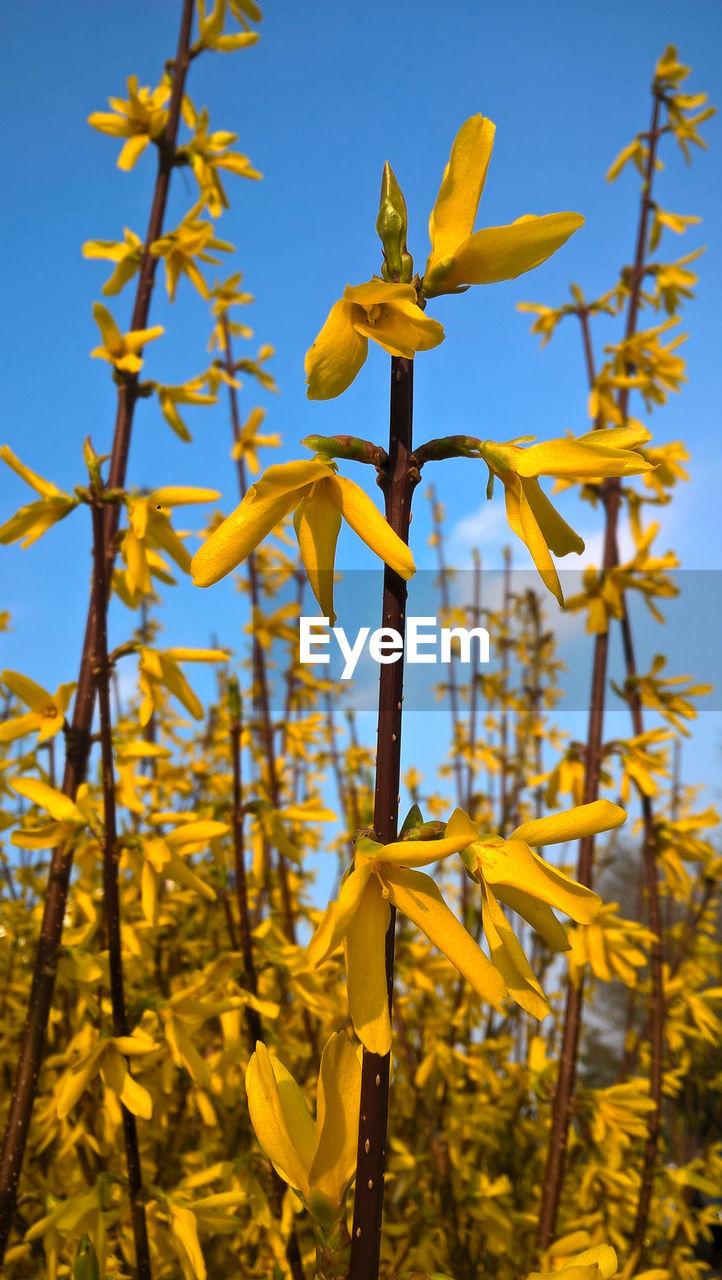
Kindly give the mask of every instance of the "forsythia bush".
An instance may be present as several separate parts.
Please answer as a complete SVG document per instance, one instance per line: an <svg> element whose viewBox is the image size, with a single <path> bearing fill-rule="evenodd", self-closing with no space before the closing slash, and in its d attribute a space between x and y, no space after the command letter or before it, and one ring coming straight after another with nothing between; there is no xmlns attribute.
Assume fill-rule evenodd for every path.
<svg viewBox="0 0 722 1280"><path fill-rule="evenodd" d="M685 379L674 325L696 282L695 251L669 263L654 257L668 233L683 234L696 220L661 209L655 192L660 148L676 141L686 156L711 108L683 87L688 71L668 47L653 73L651 125L623 150L607 178L634 164L642 177L635 257L606 295L589 302L576 284L566 305L525 304L544 343L567 317L578 321L589 373L588 430L547 440L413 439L414 357L445 341L436 299L531 272L583 226L578 212L556 212L475 230L496 126L475 114L456 133L429 222L431 249L421 274L406 242L413 225L395 172L384 166L377 228L383 253L378 272L355 286L329 282L330 314L305 357L309 399L336 398L361 374L371 339L392 356L389 441L311 436L308 457L261 466L257 453L280 446L247 388L275 389L268 346L240 358L242 273L209 282L234 249L217 231L235 179L260 177L232 134L191 101L188 84L196 56L249 56L262 15L254 0L183 0L177 52L155 87L129 82L88 124L119 142L122 171L158 155L147 230L84 245L85 256L111 265L93 314L119 406L110 454L86 438L83 477L68 495L3 446L0 454L34 494L0 529L0 541L29 547L61 519L87 520L95 566L80 673L52 694L26 672L3 670L0 1050L8 1107L0 1180L0 1238L7 1277L355 1279L697 1280L713 1257L714 1198L722 1176L719 1000L722 996L717 815L680 783L678 746L708 687L667 671L663 655L638 669L627 598L638 591L656 616L675 591L675 554L654 549L659 527L646 510L670 503L688 457L683 442L656 444L647 419ZM383 624L403 632L407 583L416 573L408 521L421 470L453 456L485 464L489 499L500 482L509 526L539 571L540 589L514 594L508 569L501 603L481 609L482 564L475 557L473 605L452 604L442 505L431 490L441 612L453 626L487 624L496 651L490 668L463 685L455 662L449 665L450 760L428 788L414 765L401 776L403 661L381 665L376 755L359 741L352 710L339 726L339 688L299 665L296 622L307 588L333 625L335 548L344 519L384 564ZM175 509L215 503L230 480L219 463L218 490L168 486L156 475L142 494L125 486L135 407L152 396L175 434L191 443L183 406L217 406L227 411L239 504L227 518L213 514L193 558ZM163 647L159 642L160 585L172 587L176 570L206 589L237 568L253 626L250 659L236 664L227 648ZM209 367L177 386L160 382L166 336L149 315L159 266L172 302L190 284L209 305ZM588 741L566 744L553 721L561 671L551 620L560 608L585 614L591 649ZM565 603L554 559L584 548L540 481L576 487L598 514L604 557ZM629 736L604 740L608 639L614 628L624 637ZM594 1076L582 1016L603 1009L605 990L624 1008L619 1049ZM177 168L190 171L191 206L174 229L166 225L167 196ZM598 895L623 864L636 877L638 909ZM337 886L327 906L318 901L311 858L337 859ZM619 316L620 337L594 366L593 319ZM386 512L346 473L354 462L377 469ZM189 674L197 662L216 669L217 697L204 706ZM108 652L107 609L126 610L127 640ZM134 697L112 697L117 670L134 670ZM127 333L110 308L117 294L134 298ZM580 842L576 866L560 863L553 846ZM617 553L625 520L636 548L627 562ZM600 882L593 856L601 835L607 852ZM280 680L286 704L277 718L271 689ZM269 658L272 644L288 655L283 672Z"/></svg>

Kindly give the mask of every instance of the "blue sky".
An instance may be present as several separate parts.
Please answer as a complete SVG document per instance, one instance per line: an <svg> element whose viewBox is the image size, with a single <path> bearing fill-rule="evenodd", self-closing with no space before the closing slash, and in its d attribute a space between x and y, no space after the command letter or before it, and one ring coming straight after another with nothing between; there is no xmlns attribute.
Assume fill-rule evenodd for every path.
<svg viewBox="0 0 722 1280"><path fill-rule="evenodd" d="M268 6L258 47L233 55L205 55L192 65L188 88L196 104L210 107L212 126L238 132L238 146L265 175L262 183L227 180L232 206L218 230L239 249L233 261L256 300L243 317L256 331L246 355L264 341L274 344L279 397L271 397L246 381L241 406L267 405L267 428L284 436L282 459L303 455L298 442L308 434L352 433L383 441L388 427L388 357L375 347L354 385L341 399L321 404L305 400L303 356L345 284L366 281L381 263L374 229L382 164L388 157L408 200L411 249L421 270L428 250L427 222L454 135L467 116L480 111L496 122L498 134L477 225L506 223L525 213L573 209L586 215L586 225L548 264L515 281L440 300L429 309L446 326L446 343L417 359L415 439L460 432L502 440L526 433L544 438L587 430L585 377L578 334L570 321L543 352L515 304L521 300L563 303L573 279L592 297L614 285L618 267L631 259L638 203L634 172L608 186L603 175L619 149L649 122L652 66L669 42L694 69L688 85L721 103L722 23L717 5L695 0L684 7L666 0L497 4L487 0L403 0L355 5L319 0L312 7L285 0ZM139 0L113 5L80 0L30 0L5 14L5 311L2 440L32 467L68 490L83 480L81 441L90 433L99 452L110 445L115 397L107 366L87 358L98 337L90 310L108 273L106 264L83 261L79 248L87 238L121 238L124 225L143 235L155 170L149 152L129 175L115 168L118 144L84 124L112 93L123 97L128 73L154 84L175 45L179 3ZM689 385L648 423L659 441L685 438L692 454L691 477L665 516L659 550L674 545L688 569L720 569L719 455L720 126L718 117L703 127L711 153L696 152L689 170L670 144L657 190L662 207L703 216L702 227L662 241L662 256L673 258L706 244L697 297L684 314ZM50 688L76 677L90 573L88 517L82 508L30 550L2 549L4 596L15 630L1 639L3 667L21 669ZM188 413L194 444L179 443L149 400L138 409L128 479L135 485L194 484L219 488L226 513L236 502L225 406ZM430 474L449 513L450 559L468 566L472 541L480 541L487 565L499 564L505 535L500 495L486 508L481 466L447 461ZM148 349L144 373L165 383L179 382L207 367L208 312L190 285L182 281L174 308L157 288L150 321L166 325L165 338ZM240 602L230 581L201 594L187 583L166 594L166 642L203 645L215 633L221 642L242 648ZM709 711L688 757L691 773L714 787L720 714ZM427 505L418 495L412 542L419 567L433 567ZM598 541L598 515L566 494L560 508L592 546ZM23 483L5 469L0 476L1 520L31 497ZM196 196L182 173L175 180L167 226L174 226ZM341 536L338 567L369 567L371 558L352 535ZM110 306L125 329L132 302L131 286ZM619 322L604 322L596 335L596 352L619 335ZM113 642L125 636L130 622L124 610L113 612ZM709 629L719 624L719 596L710 591ZM199 509L189 508L182 527L201 528ZM515 565L528 567L526 549L515 544ZM346 471L374 493L369 475Z"/></svg>

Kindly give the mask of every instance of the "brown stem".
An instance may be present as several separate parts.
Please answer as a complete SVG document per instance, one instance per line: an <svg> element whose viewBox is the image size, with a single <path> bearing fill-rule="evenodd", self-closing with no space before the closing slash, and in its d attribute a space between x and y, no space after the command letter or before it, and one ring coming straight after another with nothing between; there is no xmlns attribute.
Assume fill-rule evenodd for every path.
<svg viewBox="0 0 722 1280"><path fill-rule="evenodd" d="M118 879L119 851L117 833L107 632L108 589L104 540L104 521L105 505L96 499L92 505L95 614L97 619L94 669L99 707L104 822L103 861L103 903L109 963L113 1029L114 1037L129 1036L129 1028L125 1009ZM135 1115L121 1102L122 1120L138 1280L152 1280L151 1267ZM127 1070L131 1071L130 1062L126 1059Z"/></svg>
<svg viewBox="0 0 722 1280"><path fill-rule="evenodd" d="M274 809L278 810L281 806L280 790L274 738L274 728L270 712L270 702L265 657L256 633L257 615L260 608L260 588L257 559L252 552L247 559L249 585L253 622L252 659L255 697L260 705L262 745L267 764L267 778L269 798ZM230 415L234 440L238 445L242 436L237 390L233 384L234 368L231 333L227 315L223 315L222 322L225 350L225 368L231 380L228 387ZM289 942L296 944L296 923L285 857L277 851L277 867L281 898L284 931ZM246 492L247 484L243 455L239 450L237 465L239 489L242 499ZM303 1010L311 1044L315 1043L307 1012Z"/></svg>
<svg viewBox="0 0 722 1280"><path fill-rule="evenodd" d="M73 857L72 846L63 845L53 851L30 996L19 1053L16 1079L7 1120L0 1166L0 1266L3 1259L14 1214L17 1191L44 1048L47 1025L52 999ZM150 254L150 245L161 234L175 149L181 104L188 67L194 0L184 0L166 129L158 146L159 164L147 233L143 252L131 327L138 330L146 327L157 259ZM95 603L91 595L72 721L67 737L63 792L73 800L87 771L94 702L93 670L97 619ZM127 375L119 387L115 430L109 476L109 487L123 489L138 385L137 375ZM108 564L107 579L111 576L119 514L115 504L106 510L104 540Z"/></svg>
<svg viewBox="0 0 722 1280"><path fill-rule="evenodd" d="M508 690L510 664L509 659L511 623L511 572L512 554L509 546L503 549L504 565L503 612L504 621L501 644L502 660L500 683L500 790L499 833L503 835L507 826L508 812L508 743L509 723Z"/></svg>
<svg viewBox="0 0 722 1280"><path fill-rule="evenodd" d="M542 1195L536 1248L541 1252L546 1250L554 1237L563 1179L569 1124L571 1119L582 1011L584 985L581 977L578 986L568 985L563 1036L558 1078L553 1104L552 1123ZM598 798L602 753L602 741L609 635L608 630L595 636L583 803L590 803ZM644 271L644 261L659 130L660 99L655 93L648 155L644 175L634 263L624 339L628 341L636 329ZM602 571L608 572L616 562L617 523L621 494L620 482L616 478L605 481L601 488L606 518ZM591 888L593 867L594 837L586 837L580 841L576 878ZM623 420L628 412L629 387L620 389L618 404Z"/></svg>
<svg viewBox="0 0 722 1280"><path fill-rule="evenodd" d="M340 807L346 826L346 833L357 830L360 825L357 802L354 811L344 778L336 738L336 727L333 706L333 700L330 690L326 689L324 696L330 759L338 793Z"/></svg>
<svg viewBox="0 0 722 1280"><path fill-rule="evenodd" d="M463 803L463 790L462 765L459 748L462 738L459 710L459 700L456 676L456 664L451 660L447 687L449 695L452 726L453 750L453 766L456 788L457 802L460 807ZM442 523L433 485L429 485L428 496L431 506L433 527L436 543L438 578L442 607L448 620L451 608L448 571L444 555L442 536ZM463 882L468 884L468 878L464 872Z"/></svg>
<svg viewBox="0 0 722 1280"><path fill-rule="evenodd" d="M362 1072L354 1211L349 1280L377 1280L379 1267L388 1104L390 1054L376 1055L364 1049ZM411 463L413 407L413 360L392 356L390 405L389 464L382 482L386 504L386 516L393 531L408 544L411 498L419 473ZM376 837L383 845L392 842L397 836L400 772L403 687L403 654L399 661L380 667L374 827ZM384 573L382 626L393 628L403 635L407 592L405 581L387 566ZM386 971L389 1011L392 1005L395 919L395 908L391 906L391 918L386 937Z"/></svg>
<svg viewBox="0 0 722 1280"><path fill-rule="evenodd" d="M242 729L240 708L231 718L230 731L233 778L232 817L236 896L239 910L241 951L243 958L245 987L253 995L257 995L257 977L254 961L251 936L244 851L242 795L241 754L240 746ZM245 1012L250 1047L253 1052L257 1040L264 1039L259 1012L247 1004Z"/></svg>
<svg viewBox="0 0 722 1280"><path fill-rule="evenodd" d="M459 708L459 693L456 675L456 665L452 656L450 663L447 688L449 694L452 729L452 763L456 788L457 804L461 807L464 802L464 792L463 769L461 756L462 730ZM436 500L434 486L430 485L429 493L436 544L439 585L443 610L448 620L451 607L448 569L445 561L442 536L442 523ZM461 907L461 920L466 925L468 912L469 896L469 879L463 864L460 869Z"/></svg>
<svg viewBox="0 0 722 1280"><path fill-rule="evenodd" d="M474 756L476 745L479 686L479 656L477 648L472 646L472 663L470 675L470 694L468 743L469 753L467 776L465 807L470 816L474 790ZM473 566L473 585L472 628L481 627L481 558L478 550L475 546L472 550Z"/></svg>

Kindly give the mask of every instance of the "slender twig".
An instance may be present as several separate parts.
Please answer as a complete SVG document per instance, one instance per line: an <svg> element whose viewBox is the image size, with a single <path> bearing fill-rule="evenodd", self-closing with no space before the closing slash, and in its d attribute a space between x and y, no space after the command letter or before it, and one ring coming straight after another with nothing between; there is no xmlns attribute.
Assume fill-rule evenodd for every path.
<svg viewBox="0 0 722 1280"><path fill-rule="evenodd" d="M456 664L452 655L446 687L449 697L452 731L453 753L452 763L456 787L457 805L463 805L464 795L462 769L462 762L459 749L462 740L461 721L459 711L459 692L456 676ZM437 559L438 575L438 582L445 619L449 619L451 608L449 588L449 573L444 554L441 512L436 499L435 489L432 483L427 492L431 508ZM464 870L463 879L464 888L462 892L466 894L467 877Z"/></svg>
<svg viewBox="0 0 722 1280"><path fill-rule="evenodd" d="M254 962L249 913L244 853L241 758L242 712L240 697L231 684L229 691L230 729L233 778L232 811L236 894L239 912L241 943L244 971L244 986L251 995L257 996L257 975ZM289 1236L286 1246L286 1256L294 1280L305 1280L295 1225L291 1225ZM260 1013L248 1003L245 1007L245 1020L250 1051L254 1052L257 1042L265 1039ZM276 1218L281 1220L283 1197L287 1185L272 1165L271 1169L273 1210Z"/></svg>
<svg viewBox="0 0 722 1280"><path fill-rule="evenodd" d="M233 780L232 803L232 819L236 897L239 911L241 952L243 957L244 986L254 997L257 993L257 979L252 946L245 863L242 796L241 738L242 734L242 707L237 682L229 687L230 734ZM263 1039L260 1015L249 1003L245 1010L246 1020L251 1050L255 1048L256 1041Z"/></svg>
<svg viewBox="0 0 722 1280"><path fill-rule="evenodd" d="M504 546L503 553L504 563L503 596L503 624L501 644L502 661L500 683L500 745L499 749L500 765L499 832L504 836L508 820L508 745L509 723L508 688L510 668L511 628L511 571L512 557L511 548Z"/></svg>
<svg viewBox="0 0 722 1280"><path fill-rule="evenodd" d="M575 1082L584 988L583 974L577 986L568 982L563 1036L557 1084L553 1104L552 1124L541 1200L537 1242L539 1252L547 1249L554 1236L558 1208L562 1185ZM602 743L609 637L608 629L595 636L583 803L590 803L598 798L602 756ZM635 332L641 297L650 210L652 206L651 194L659 136L660 96L654 92L649 147L644 174L634 262L630 282L630 291L624 338L627 342ZM617 477L605 481L601 487L606 516L602 571L607 573L616 562L617 523L621 496L621 484ZM577 881L591 887L595 838L591 836L580 840L577 868ZM622 419L627 420L629 386L620 390L618 405Z"/></svg>
<svg viewBox="0 0 722 1280"><path fill-rule="evenodd" d="M101 749L104 826L103 855L103 903L109 962L113 1031L115 1037L128 1037L129 1029L125 1006L118 878L119 850L117 832L107 633L108 589L104 540L104 505L97 494L91 506L93 530L93 586L97 624L95 630L96 644L94 668L99 709ZM120 1101L138 1280L152 1280L140 1158L135 1115ZM126 1059L127 1070L131 1071L130 1062Z"/></svg>
<svg viewBox="0 0 722 1280"><path fill-rule="evenodd" d="M19 1180L44 1049L73 860L73 846L65 844L53 850L35 966L0 1163L0 1266L13 1220ZM166 128L158 144L159 163L147 232L142 255L131 328L135 330L146 328L157 262L149 247L161 235L174 159L180 112L188 65L194 7L194 0L184 0ZM71 727L68 734L62 792L73 800L87 772L94 701L93 671L97 617L95 604L91 595ZM109 474L108 488L123 489L138 388L138 375L127 374L119 384L116 420ZM120 512L116 505L109 505L105 514L104 542L108 564L106 576L110 581Z"/></svg>
<svg viewBox="0 0 722 1280"><path fill-rule="evenodd" d="M257 634L258 616L260 608L260 587L257 556L252 552L247 559L248 576L253 622L252 659L254 686L254 701L260 706L261 718L260 733L263 752L266 760L266 774L269 798L274 809L278 810L281 806L280 782L275 748L274 727L271 717L269 687L264 653ZM234 381L234 366L231 334L227 314L221 320L224 339L224 366L229 376L228 392L231 423L235 444L241 443L242 433L237 391ZM289 942L296 944L296 922L285 857L277 850L277 868L280 891L284 931ZM247 489L247 479L242 451L238 449L237 472L240 495L244 496ZM307 1031L311 1032L308 1014L304 1009ZM311 1043L315 1038L310 1035Z"/></svg>
<svg viewBox="0 0 722 1280"><path fill-rule="evenodd" d="M638 1265L642 1265L644 1244L648 1220L661 1123L664 1045L664 1021L665 1011L660 901L657 867L657 836L651 799L647 794L641 794L643 821L643 862L645 874L649 928L653 936L650 946L650 988L648 1014L651 1026L650 1047L650 1098L654 1106L646 1118L647 1132L635 1222L630 1249L633 1254L639 1252ZM624 598L621 625L627 677L627 697L630 707L634 734L638 737L644 730L641 698L636 681L637 670L633 640L626 602Z"/></svg>
<svg viewBox="0 0 722 1280"><path fill-rule="evenodd" d="M364 1049L363 1058L354 1211L349 1280L377 1280L379 1266L388 1109L390 1054L378 1055ZM392 529L404 542L408 542L411 498L419 473L411 463L413 404L413 360L392 356L388 469L382 478L387 518ZM397 836L400 772L403 687L403 657L397 662L380 666L374 826L376 838L383 844L391 843ZM384 573L382 624L403 634L407 594L405 581L387 566ZM392 1005L395 921L395 909L392 905L385 952L389 1013Z"/></svg>
<svg viewBox="0 0 722 1280"><path fill-rule="evenodd" d="M465 802L465 809L471 814L475 780L474 757L476 746L479 686L480 680L478 650L472 645L472 663L470 675L470 700L469 713L467 778ZM482 615L481 606L481 558L478 548L474 547L472 551L473 567L473 583L472 628L480 628Z"/></svg>

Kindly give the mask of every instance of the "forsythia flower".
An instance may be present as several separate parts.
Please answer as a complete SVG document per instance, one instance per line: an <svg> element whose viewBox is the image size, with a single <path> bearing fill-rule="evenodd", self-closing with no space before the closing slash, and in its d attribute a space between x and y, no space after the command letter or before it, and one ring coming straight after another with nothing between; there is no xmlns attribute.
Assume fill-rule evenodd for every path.
<svg viewBox="0 0 722 1280"><path fill-rule="evenodd" d="M442 293L455 292L473 283L490 283L513 278L547 260L585 220L578 214L562 213L535 217L527 214L509 226L472 232L492 148L495 126L479 114L466 121L456 137L430 221L431 252L423 281L398 283L377 277L357 287L346 286L342 300L335 303L305 362L309 399L330 399L342 393L355 378L367 356L369 337L393 355L413 358L416 352L437 346L444 338L443 326L423 315L424 300ZM396 221L397 237L405 241L406 211L400 188L387 165L384 176L385 213ZM409 280L411 259L400 242L395 247L409 263Z"/></svg>
<svg viewBox="0 0 722 1280"><path fill-rule="evenodd" d="M124 230L124 240L119 242L95 240L85 242L82 247L83 256L88 259L99 259L108 260L117 264L111 276L102 287L102 293L106 296L118 294L140 268L143 246L139 237L127 227Z"/></svg>
<svg viewBox="0 0 722 1280"><path fill-rule="evenodd" d="M26 548L38 539L54 524L65 518L78 504L79 500L65 493L23 464L6 445L0 448L0 458L40 495L40 501L32 502L21 508L6 522L0 528L0 543L7 545L23 538L22 547Z"/></svg>
<svg viewBox="0 0 722 1280"><path fill-rule="evenodd" d="M245 1074L249 1115L260 1145L281 1176L302 1195L312 1213L327 1228L341 1217L348 1186L355 1173L361 1076L361 1048L352 1044L342 1031L331 1036L323 1049L317 1087L316 1121L312 1119L300 1089L284 1065L258 1040Z"/></svg>
<svg viewBox="0 0 722 1280"><path fill-rule="evenodd" d="M618 1261L614 1249L608 1245L599 1245L565 1259L563 1267L552 1271L536 1272L530 1273L528 1280L563 1280L608 1280L616 1274L618 1269Z"/></svg>
<svg viewBox="0 0 722 1280"><path fill-rule="evenodd" d="M582 216L571 211L540 216L524 215L511 224L472 232L494 142L495 125L479 114L465 121L455 139L429 224L431 248L423 280L423 295L431 297L473 284L493 283L515 278L545 261L585 222Z"/></svg>
<svg viewBox="0 0 722 1280"><path fill-rule="evenodd" d="M551 908L556 907L578 923L590 923L600 911L601 900L596 894L541 858L531 847L566 842L615 828L625 821L627 814L622 808L604 799L571 810L524 823L506 839L496 836L477 835L462 852L462 861L481 887L483 925L493 960L516 1003L536 1017L543 1017L548 1010L542 991L515 936L497 903L497 898L526 920L554 950L565 951L571 949L565 931Z"/></svg>
<svg viewBox="0 0 722 1280"><path fill-rule="evenodd" d="M340 395L352 382L367 358L369 337L392 355L412 358L416 351L432 349L443 341L444 331L440 323L425 316L418 305L416 290L412 284L391 283L378 279L356 286L347 286L342 299L335 303L321 331L305 357L309 399L328 399Z"/></svg>
<svg viewBox="0 0 722 1280"><path fill-rule="evenodd" d="M182 486L166 486L153 491L148 495L128 498L128 527L123 536L122 554L127 566L126 581L127 591L133 605L152 590L151 571L154 566L151 548L156 547L166 552L185 573L189 572L191 563L189 554L170 522L168 509L183 505L213 501L220 496L217 490L191 488Z"/></svg>
<svg viewBox="0 0 722 1280"><path fill-rule="evenodd" d="M501 976L449 908L432 878L411 868L427 865L462 851L478 834L466 813L457 808L447 824L442 839L402 839L383 846L368 838L357 841L354 866L342 883L338 898L329 904L308 946L309 963L315 969L344 941L349 1009L355 1032L368 1051L384 1055L391 1049L391 1034L385 973L384 942L390 919L389 902L414 921L483 998L498 1009L506 990Z"/></svg>
<svg viewBox="0 0 722 1280"><path fill-rule="evenodd" d="M209 300L211 295L207 284L195 260L219 266L221 260L211 254L209 250L233 252L233 245L215 237L213 223L198 219L203 203L199 203L188 212L175 230L169 231L150 245L151 254L164 259L167 291L170 301L174 302L180 274L185 274L205 300Z"/></svg>
<svg viewBox="0 0 722 1280"><path fill-rule="evenodd" d="M210 536L193 558L191 569L196 586L207 587L218 581L243 561L290 512L295 510L294 524L301 554L311 587L324 615L335 621L333 609L333 570L336 544L342 517L378 556L405 580L412 578L415 568L411 552L361 488L347 478L337 475L334 463L313 459L272 465L248 491L240 505Z"/></svg>
<svg viewBox="0 0 722 1280"><path fill-rule="evenodd" d="M6 669L0 677L7 688L24 702L31 709L27 713L0 723L0 742L10 742L38 730L37 743L42 743L53 737L62 729L67 709L76 683L62 684L54 696L26 676Z"/></svg>
<svg viewBox="0 0 722 1280"><path fill-rule="evenodd" d="M127 101L114 97L109 99L113 112L94 112L88 118L88 122L93 128L110 135L127 139L120 153L117 163L121 170L130 170L151 140L157 140L163 132L167 118L165 106L171 91L169 83L163 83L152 91L147 87L138 88L137 76L129 76L127 83L129 97Z"/></svg>
<svg viewBox="0 0 722 1280"><path fill-rule="evenodd" d="M131 331L125 335L121 334L110 312L102 304L94 303L93 314L103 339L103 345L94 349L91 353L91 357L99 357L113 364L116 369L130 373L137 373L142 366L143 361L139 354L146 343L159 337L165 332L163 326L156 326L149 329Z"/></svg>
<svg viewBox="0 0 722 1280"><path fill-rule="evenodd" d="M563 599L560 583L550 553L560 556L584 550L584 542L560 516L542 490L537 477L543 475L584 479L639 474L652 469L652 465L628 445L642 443L651 437L645 429L613 429L594 431L576 439L569 437L556 439L522 448L514 441L503 444L486 441L476 442L476 452L486 461L490 474L489 497L493 476L497 476L504 484L507 518L510 528L527 546L543 581L562 605ZM521 437L525 441L534 437Z"/></svg>

